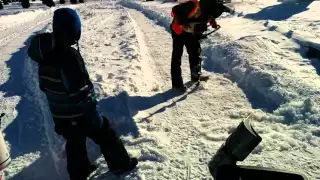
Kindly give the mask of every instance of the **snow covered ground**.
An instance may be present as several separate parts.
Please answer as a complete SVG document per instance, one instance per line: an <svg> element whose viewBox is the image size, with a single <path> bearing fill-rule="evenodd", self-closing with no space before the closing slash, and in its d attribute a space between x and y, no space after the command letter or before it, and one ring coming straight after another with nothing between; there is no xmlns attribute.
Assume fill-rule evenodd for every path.
<svg viewBox="0 0 320 180"><path fill-rule="evenodd" d="M304 3L297 5L283 4L267 1L234 3L238 13L234 16L226 14L217 22L223 27L208 39L202 42L203 62L204 73L211 75L211 79L197 88L189 82L189 70L186 53L183 58L183 77L189 88L187 94L179 95L171 91L170 73L171 45L171 37L169 29L171 7L174 3L127 1L105 1L101 3L91 3L75 7L83 20L83 34L80 44L80 49L99 97L99 105L101 112L109 117L118 132L122 136L130 154L139 158L140 163L136 170L119 179L212 179L207 168L208 161L232 131L243 119L248 117L254 121L254 128L264 138L262 142L242 164L279 168L305 174L311 179L320 179L320 85L318 60L305 58L305 44L319 45L320 41L319 32L320 2ZM37 75L35 65L26 55L28 40L32 33L38 31L50 31L50 21L54 8L43 10L35 10L33 16L17 23L13 23L26 12L0 17L0 95L0 103L1 111L7 114L2 124L7 142L10 147L13 163L5 171L6 179L67 179L63 149L63 140L55 134L45 99L37 87ZM118 179L107 172L107 166L97 147L89 140L89 150L92 160L101 165L90 179ZM6 18L6 24L1 18Z"/></svg>

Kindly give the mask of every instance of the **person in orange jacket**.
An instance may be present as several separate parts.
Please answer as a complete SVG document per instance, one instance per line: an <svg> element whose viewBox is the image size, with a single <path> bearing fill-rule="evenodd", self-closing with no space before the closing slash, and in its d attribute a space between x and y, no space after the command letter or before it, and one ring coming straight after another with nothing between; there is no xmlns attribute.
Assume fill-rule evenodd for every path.
<svg viewBox="0 0 320 180"><path fill-rule="evenodd" d="M171 16L174 18L170 26L172 34L173 43L173 47L171 63L171 70L172 88L177 90L183 94L187 89L183 82L181 74L181 59L183 52L183 48L185 45L189 56L189 61L191 73L191 82L198 82L206 79L209 77L201 76L201 63L200 52L201 54L200 38L203 32L207 30L207 23L210 23L213 28L218 28L218 25L215 20L218 17L224 12L228 12L234 14L235 11L215 0L193 0L175 5L172 9Z"/></svg>

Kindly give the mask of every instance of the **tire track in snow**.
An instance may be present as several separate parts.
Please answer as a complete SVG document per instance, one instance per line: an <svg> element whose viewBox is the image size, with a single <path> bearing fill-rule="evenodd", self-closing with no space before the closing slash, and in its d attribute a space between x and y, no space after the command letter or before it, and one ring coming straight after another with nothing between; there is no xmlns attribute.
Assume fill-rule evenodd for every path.
<svg viewBox="0 0 320 180"><path fill-rule="evenodd" d="M153 76L154 78L159 79L161 80L157 82L165 82L171 77L168 77L168 73L166 73L162 68L158 68L162 66L154 60L149 53L149 50L146 44L144 39L144 35L134 18L129 14L131 13L127 11L129 17L132 23L136 33L138 41L140 47L142 60L149 63L153 64L151 67L157 72L162 75L160 75L160 77ZM190 179L190 164L188 160L185 161L186 171L186 179ZM188 143L188 150L187 155L189 155L190 143ZM163 88L159 88L160 91L163 91ZM162 97L164 101L165 97ZM170 108L173 109L174 109L174 107ZM171 116L173 116L172 113Z"/></svg>
<svg viewBox="0 0 320 180"><path fill-rule="evenodd" d="M4 47L14 39L22 35L26 32L28 32L38 26L40 26L47 23L51 20L51 16L49 15L45 15L40 18L38 18L32 21L26 23L18 27L14 27L7 29L6 29L3 31L1 31L0 38L0 48Z"/></svg>
<svg viewBox="0 0 320 180"><path fill-rule="evenodd" d="M143 61L153 64L151 67L154 68L152 69L161 75L159 76L152 76L156 79L160 79L161 80L157 82L166 82L169 80L170 76L163 68L160 68L162 65L157 62L157 61L153 59L149 53L149 49L146 44L143 32L141 31L139 26L135 19L131 16L129 11L128 10L128 15L132 22L133 26L134 26L138 41L140 46L141 54ZM185 160L186 174L186 179L190 179L191 168L191 164L188 159ZM187 149L187 157L189 157L190 153L190 143L188 143ZM174 114L177 110L174 108L176 107L171 107L171 110ZM163 87L158 90L163 91L164 91ZM171 117L176 116L171 113ZM161 97L163 98L163 101L165 101L165 97ZM176 103L171 101L170 101L172 103Z"/></svg>
<svg viewBox="0 0 320 180"><path fill-rule="evenodd" d="M145 76L149 76L150 71L141 60L139 56L139 48L137 45L136 35L131 24L126 12L119 6L115 6L110 2L105 4L83 9L81 15L85 19L83 29L83 36L80 43L80 49L85 60L91 77L99 95L99 104L101 112L106 115L112 122L119 134L127 137L128 133L132 132L133 136L139 136L140 131L136 127L134 119L136 108L132 107L132 103L135 103L136 98L139 103L144 103L144 98L139 95L144 95L153 89L153 81L143 80ZM154 161L161 160L162 156L157 156L157 152L151 149L147 151L137 152L141 154L141 161ZM101 165L99 169L96 173L97 178L106 179L104 178L113 179L108 174L106 178L101 174L108 170L103 158L98 158L97 163ZM129 147L129 152L136 152L132 147L138 144L151 142L146 138L142 138L137 140L125 140ZM93 14L93 18L86 19L87 14Z"/></svg>

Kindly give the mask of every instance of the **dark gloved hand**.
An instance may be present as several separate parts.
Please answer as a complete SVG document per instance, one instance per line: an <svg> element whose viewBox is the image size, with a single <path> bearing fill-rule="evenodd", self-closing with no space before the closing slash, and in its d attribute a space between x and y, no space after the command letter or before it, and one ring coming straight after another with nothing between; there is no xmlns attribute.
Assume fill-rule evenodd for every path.
<svg viewBox="0 0 320 180"><path fill-rule="evenodd" d="M230 12L229 13L233 15L234 15L236 11L234 10L236 9L230 9Z"/></svg>
<svg viewBox="0 0 320 180"><path fill-rule="evenodd" d="M214 19L210 19L209 22L212 28L217 29L221 26L219 25L218 25L216 21Z"/></svg>
<svg viewBox="0 0 320 180"><path fill-rule="evenodd" d="M224 11L229 13L233 15L235 14L235 9L233 9L227 6L225 6L225 10Z"/></svg>
<svg viewBox="0 0 320 180"><path fill-rule="evenodd" d="M199 23L201 24L196 24L194 27L194 32L197 33L201 33L207 31L207 24L205 23Z"/></svg>

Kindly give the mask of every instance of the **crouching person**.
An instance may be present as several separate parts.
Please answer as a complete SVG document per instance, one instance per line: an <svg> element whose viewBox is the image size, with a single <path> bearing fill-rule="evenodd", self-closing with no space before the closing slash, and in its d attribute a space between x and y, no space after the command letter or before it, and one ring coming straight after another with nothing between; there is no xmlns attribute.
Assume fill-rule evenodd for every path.
<svg viewBox="0 0 320 180"><path fill-rule="evenodd" d="M37 35L32 40L28 52L29 57L38 63L39 71L39 82L40 88L46 95L55 125L55 130L57 134L61 135L66 139L67 169L71 180L84 180L97 168L89 162L86 149L86 137L91 138L96 144L100 145L101 151L106 161L111 172L118 174L132 170L135 168L138 162L136 158L130 158L122 142L110 125L106 118L100 116L96 108L97 102L92 82L91 82L83 59L79 52L71 46L77 43L81 35L81 23L78 15L74 10L67 8L62 8L54 11L53 24L53 33L45 33Z"/></svg>

